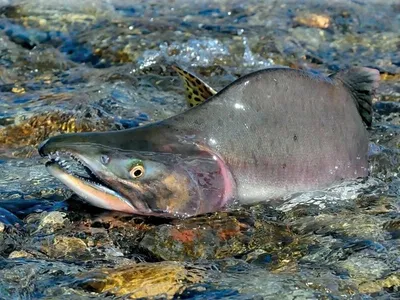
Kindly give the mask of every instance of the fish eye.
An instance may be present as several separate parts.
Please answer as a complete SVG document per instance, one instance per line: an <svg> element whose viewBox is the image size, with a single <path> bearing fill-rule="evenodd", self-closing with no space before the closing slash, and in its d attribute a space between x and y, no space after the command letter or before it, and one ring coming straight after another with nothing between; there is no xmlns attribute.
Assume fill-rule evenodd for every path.
<svg viewBox="0 0 400 300"><path fill-rule="evenodd" d="M143 166L141 165L137 165L135 166L131 169L130 174L132 177L136 179L142 177L144 175L144 171L145 171Z"/></svg>

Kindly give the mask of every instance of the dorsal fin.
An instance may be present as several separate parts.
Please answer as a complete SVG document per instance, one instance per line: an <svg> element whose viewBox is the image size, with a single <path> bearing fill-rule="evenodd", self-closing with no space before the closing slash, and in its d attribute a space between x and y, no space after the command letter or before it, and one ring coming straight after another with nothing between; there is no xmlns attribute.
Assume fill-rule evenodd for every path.
<svg viewBox="0 0 400 300"><path fill-rule="evenodd" d="M186 99L188 106L193 107L205 101L217 92L202 80L196 76L181 68L177 66L172 66L173 69L178 73L179 77L183 80L185 88L185 93Z"/></svg>
<svg viewBox="0 0 400 300"><path fill-rule="evenodd" d="M380 74L378 70L364 67L354 67L349 69L338 72L330 75L329 77L342 81L352 94L355 101L356 106L365 124L369 127L372 125L372 100L378 87L380 78Z"/></svg>

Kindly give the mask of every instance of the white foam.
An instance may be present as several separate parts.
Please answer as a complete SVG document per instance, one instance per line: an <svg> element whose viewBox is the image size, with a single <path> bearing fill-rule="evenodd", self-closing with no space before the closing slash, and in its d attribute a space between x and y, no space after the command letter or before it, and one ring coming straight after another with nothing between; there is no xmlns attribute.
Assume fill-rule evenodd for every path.
<svg viewBox="0 0 400 300"><path fill-rule="evenodd" d="M318 205L321 209L325 208L327 204L339 204L344 201L349 200L353 200L370 190L379 191L380 187L384 187L384 183L378 179L374 178L369 178L365 180L348 181L323 190L302 193L293 195L284 199L284 203L277 209L284 211L288 211L299 205L309 204Z"/></svg>

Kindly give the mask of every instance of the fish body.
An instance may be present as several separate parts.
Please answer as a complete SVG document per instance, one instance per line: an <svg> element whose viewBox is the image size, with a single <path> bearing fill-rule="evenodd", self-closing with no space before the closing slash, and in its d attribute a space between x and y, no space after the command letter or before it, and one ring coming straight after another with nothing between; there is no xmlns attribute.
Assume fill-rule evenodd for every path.
<svg viewBox="0 0 400 300"><path fill-rule="evenodd" d="M243 76L200 104L180 114L159 122L137 128L112 132L68 134L54 137L44 142L39 149L41 155L50 155L52 159L48 164L49 171L77 193L95 205L105 208L146 215L181 216L190 216L219 210L235 201L246 204L278 198L297 192L309 191L326 187L342 180L368 176L368 133L365 127L371 125L371 101L379 79L379 71L366 68L352 68L327 77L289 68L270 68ZM90 185L86 180L67 173L55 160L54 155L57 151L71 155L82 163L97 182Z"/></svg>

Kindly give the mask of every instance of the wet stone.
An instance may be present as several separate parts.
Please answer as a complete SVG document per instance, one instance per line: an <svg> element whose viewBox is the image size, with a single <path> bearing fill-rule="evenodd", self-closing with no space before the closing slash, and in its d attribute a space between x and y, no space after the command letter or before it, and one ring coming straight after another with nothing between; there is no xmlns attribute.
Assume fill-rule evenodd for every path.
<svg viewBox="0 0 400 300"><path fill-rule="evenodd" d="M41 251L45 253L48 257L52 258L73 259L73 260L78 259L89 259L93 257L89 252L87 246L84 241L78 238L73 237L61 236L57 236L47 240L41 246Z"/></svg>
<svg viewBox="0 0 400 300"><path fill-rule="evenodd" d="M19 124L15 124L0 128L0 149L13 149L15 152L14 156L31 156L32 154L36 154L36 148L40 142L52 136L63 133L85 132L97 130L109 130L114 128L114 121L106 118L98 120L95 116L91 118L80 117L71 112L66 112L54 111L35 115L26 120L21 121Z"/></svg>
<svg viewBox="0 0 400 300"><path fill-rule="evenodd" d="M63 227L65 220L66 222L65 216L66 218L66 213L56 211L54 212L50 212L46 214L45 215L41 220L40 224L39 225L39 230L43 227L47 226L51 226L54 228L61 227L59 228Z"/></svg>
<svg viewBox="0 0 400 300"><path fill-rule="evenodd" d="M400 275L397 271L397 273L391 274L387 276L384 278L368 282L364 282L359 285L359 291L362 293L372 294L373 293L378 293L383 290L393 290L395 291L399 289L400 285Z"/></svg>
<svg viewBox="0 0 400 300"><path fill-rule="evenodd" d="M372 258L364 257L361 252L360 254L351 256L343 262L339 262L339 265L348 271L349 275L359 281L368 281L377 279L381 277L390 270L387 265L382 261Z"/></svg>
<svg viewBox="0 0 400 300"><path fill-rule="evenodd" d="M57 211L51 212L43 212L39 214L35 214L29 215L27 219L27 223L31 225L35 233L41 232L42 233L53 233L64 228L70 222L66 217L66 213ZM37 223L37 228L36 226Z"/></svg>
<svg viewBox="0 0 400 300"><path fill-rule="evenodd" d="M129 295L129 298L137 298L163 296L169 299L183 291L185 287L198 283L204 280L205 273L203 269L185 264L173 262L162 262L158 263L141 263L133 265L110 269L100 269L94 272L78 276L83 278L81 286L86 289L100 293L108 292L117 296Z"/></svg>
<svg viewBox="0 0 400 300"><path fill-rule="evenodd" d="M325 35L327 34L323 30L316 28L297 27L293 29L293 37L301 43L303 43L307 45L307 47L313 50L316 50L321 47L321 46L324 42L326 38Z"/></svg>
<svg viewBox="0 0 400 300"><path fill-rule="evenodd" d="M14 214L8 210L1 207L0 208L0 222L5 225L8 226L17 226L21 225L21 220Z"/></svg>
<svg viewBox="0 0 400 300"><path fill-rule="evenodd" d="M303 204L297 205L293 208L285 213L285 219L288 220L295 220L302 217L311 216L317 216L320 212L321 208L317 205L310 203L312 204Z"/></svg>
<svg viewBox="0 0 400 300"><path fill-rule="evenodd" d="M35 256L33 254L29 253L24 250L20 250L18 251L14 251L7 257L11 259L18 258L34 258Z"/></svg>
<svg viewBox="0 0 400 300"><path fill-rule="evenodd" d="M399 218L386 222L383 226L383 228L388 231L393 239L400 239L400 218Z"/></svg>
<svg viewBox="0 0 400 300"><path fill-rule="evenodd" d="M304 13L299 15L294 18L294 22L300 25L306 25L304 26L314 27L318 28L325 29L329 27L331 22L330 17L327 15L311 13Z"/></svg>
<svg viewBox="0 0 400 300"><path fill-rule="evenodd" d="M74 225L80 230L73 232L74 236L84 239L88 246L97 251L98 255L109 257L121 256L130 258L140 256L139 244L144 235L149 229L154 227L155 225L143 221L143 219L128 215L124 216L123 214L119 215L118 213L109 212L96 218L89 214L83 216L75 215Z"/></svg>
<svg viewBox="0 0 400 300"><path fill-rule="evenodd" d="M3 262L3 267L0 271L0 275L2 279L1 283L3 284L1 291L2 298L9 299L14 299L18 294L20 298L32 297L30 298L38 298L37 288L42 285L43 289L40 297L55 298L59 298L64 295L71 299L86 299L82 296L88 296L79 291L75 291L67 286L76 279L76 274L84 268L73 265L70 263L64 263L59 261L34 260L30 259L25 261L22 259L5 259ZM68 284L64 286L59 286L61 281ZM77 298L79 294L81 297Z"/></svg>
<svg viewBox="0 0 400 300"><path fill-rule="evenodd" d="M396 198L389 196L381 196L375 195L377 196L363 196L359 197L356 201L356 206L360 208L368 214L379 216L379 215L390 214L397 212Z"/></svg>
<svg viewBox="0 0 400 300"><path fill-rule="evenodd" d="M223 258L241 255L251 250L259 248L274 252L280 252L292 243L294 239L293 233L288 230L285 225L278 222L264 222L255 220L250 214L241 214L217 213L207 217L198 217L180 221L176 221L171 224L161 225L149 230L140 243L140 247L148 251L156 257L166 260L190 260Z"/></svg>
<svg viewBox="0 0 400 300"><path fill-rule="evenodd" d="M301 234L311 233L312 232L321 235L329 235L334 234L335 236L354 237L369 239L369 238L380 239L384 239L385 235L382 228L382 220L377 217L370 215L356 214L358 215L349 214L338 219L335 215L321 214L314 217L308 217L296 220L291 224L296 231Z"/></svg>
<svg viewBox="0 0 400 300"><path fill-rule="evenodd" d="M289 251L284 251L287 253L275 253L260 249L257 249L241 257L250 264L262 267L272 271L272 272L277 273L283 272L286 273L295 273L298 269L298 265L296 261L298 254L296 251L295 247Z"/></svg>

